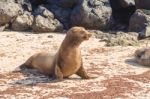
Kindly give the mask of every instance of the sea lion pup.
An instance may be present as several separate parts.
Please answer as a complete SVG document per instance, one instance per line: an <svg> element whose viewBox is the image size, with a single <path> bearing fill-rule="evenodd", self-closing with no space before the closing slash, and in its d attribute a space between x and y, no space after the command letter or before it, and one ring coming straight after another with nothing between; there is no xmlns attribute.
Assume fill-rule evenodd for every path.
<svg viewBox="0 0 150 99"><path fill-rule="evenodd" d="M76 74L82 78L84 79L88 79L90 78L85 71L85 69L84 69L81 55L80 44L84 41L89 39L92 35L91 33L90 33L82 27L73 27L67 32L66 36L63 41L56 55L51 55L50 53L44 52L38 53L30 57L24 64L25 66L29 68L33 68L37 69L41 72L47 75L49 75L56 79L63 80L61 79L66 78L72 75L72 74Z"/></svg>
<svg viewBox="0 0 150 99"><path fill-rule="evenodd" d="M139 49L135 51L135 59L137 62L138 63L141 65L148 66L150 66L150 48L141 48L143 49Z"/></svg>

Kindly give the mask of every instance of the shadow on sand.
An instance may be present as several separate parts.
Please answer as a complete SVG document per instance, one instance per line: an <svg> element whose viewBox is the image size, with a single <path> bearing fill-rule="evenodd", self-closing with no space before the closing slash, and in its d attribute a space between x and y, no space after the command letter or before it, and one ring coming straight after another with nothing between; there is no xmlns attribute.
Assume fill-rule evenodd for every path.
<svg viewBox="0 0 150 99"><path fill-rule="evenodd" d="M25 76L24 79L22 79L15 81L9 84L14 85L19 85L32 86L42 83L52 83L61 82L65 80L80 80L82 79L78 77L76 78L64 78L64 80L55 80L51 77L47 75L45 75L39 72L38 70L34 69L30 69L25 67L25 65L21 65L17 67L13 72L14 73L20 72Z"/></svg>
<svg viewBox="0 0 150 99"><path fill-rule="evenodd" d="M136 60L133 58L131 59L126 59L125 62L126 63L133 66L143 68L150 68L149 66L146 66L138 64Z"/></svg>

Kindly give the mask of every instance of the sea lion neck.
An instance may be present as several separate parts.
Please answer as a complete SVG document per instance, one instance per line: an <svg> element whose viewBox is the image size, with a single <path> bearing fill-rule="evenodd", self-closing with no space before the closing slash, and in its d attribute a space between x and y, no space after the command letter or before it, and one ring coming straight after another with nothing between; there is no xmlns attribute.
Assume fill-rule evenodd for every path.
<svg viewBox="0 0 150 99"><path fill-rule="evenodd" d="M72 37L68 36L66 36L62 43L62 47L66 47L64 48L71 47L79 47L82 42L83 41L79 40L79 38Z"/></svg>

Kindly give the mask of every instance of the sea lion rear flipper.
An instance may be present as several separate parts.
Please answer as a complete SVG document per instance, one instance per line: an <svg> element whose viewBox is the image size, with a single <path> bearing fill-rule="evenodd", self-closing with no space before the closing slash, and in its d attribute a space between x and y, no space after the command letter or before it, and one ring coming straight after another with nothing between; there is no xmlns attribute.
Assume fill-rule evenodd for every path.
<svg viewBox="0 0 150 99"><path fill-rule="evenodd" d="M23 64L15 68L12 72L20 72L26 69L26 68L25 64Z"/></svg>
<svg viewBox="0 0 150 99"><path fill-rule="evenodd" d="M84 79L89 79L90 78L83 67L82 65L76 73L77 75Z"/></svg>
<svg viewBox="0 0 150 99"><path fill-rule="evenodd" d="M54 68L54 70L53 79L58 80L63 80L63 75L61 71L59 66L56 64Z"/></svg>

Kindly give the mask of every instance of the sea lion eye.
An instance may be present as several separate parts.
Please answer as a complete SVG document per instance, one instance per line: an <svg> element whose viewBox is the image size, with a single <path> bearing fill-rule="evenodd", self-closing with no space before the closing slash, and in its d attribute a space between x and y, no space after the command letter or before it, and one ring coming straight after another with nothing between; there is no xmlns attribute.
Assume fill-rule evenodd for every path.
<svg viewBox="0 0 150 99"><path fill-rule="evenodd" d="M83 31L81 31L80 34L83 35L86 33Z"/></svg>

